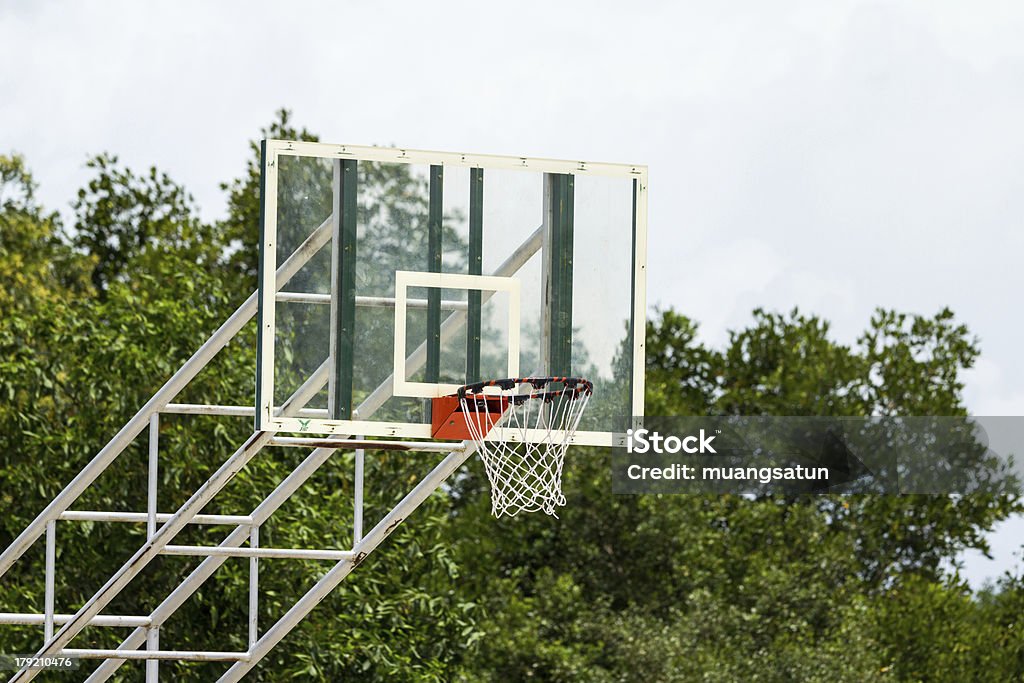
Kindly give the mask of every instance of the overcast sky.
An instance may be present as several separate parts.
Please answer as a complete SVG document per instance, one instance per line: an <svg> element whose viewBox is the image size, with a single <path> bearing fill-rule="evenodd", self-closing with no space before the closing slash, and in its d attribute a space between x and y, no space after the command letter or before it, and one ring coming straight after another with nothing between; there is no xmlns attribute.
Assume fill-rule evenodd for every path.
<svg viewBox="0 0 1024 683"><path fill-rule="evenodd" d="M450 3L62 2L6 0L0 8L0 153L22 152L37 177L43 202L66 213L75 191L88 177L82 164L93 152L110 151L134 167L157 165L189 188L210 220L225 213L220 183L242 173L251 140L282 105L325 141L648 164L650 168L650 304L676 307L700 321L706 341L721 345L729 329L746 325L755 306L817 313L831 321L837 339L852 343L878 305L929 315L949 305L980 339L983 356L967 377L967 405L978 415L1024 415L1024 328L1017 299L1024 288L1024 125L1024 4L1017 2L889 2L549 3ZM996 536L1004 547L996 564L973 560L968 568L974 580L1007 565L1024 523Z"/></svg>

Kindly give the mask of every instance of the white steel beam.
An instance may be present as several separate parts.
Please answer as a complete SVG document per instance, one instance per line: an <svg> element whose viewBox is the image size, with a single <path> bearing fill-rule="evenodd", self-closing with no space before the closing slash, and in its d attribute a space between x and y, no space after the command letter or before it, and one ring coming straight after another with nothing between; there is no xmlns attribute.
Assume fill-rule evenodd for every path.
<svg viewBox="0 0 1024 683"><path fill-rule="evenodd" d="M46 534L44 592L44 641L50 639L53 635L54 628L55 566L56 520L50 520L46 526Z"/></svg>
<svg viewBox="0 0 1024 683"><path fill-rule="evenodd" d="M133 578L145 568L186 525L189 519L201 510L271 439L272 432L257 432L252 435L181 507L157 532L152 539L148 540L82 607L35 655L39 657L55 656L69 644L71 640L87 626L90 619L95 616L114 599ZM22 668L10 682L33 680L41 670Z"/></svg>
<svg viewBox="0 0 1024 683"><path fill-rule="evenodd" d="M386 538L459 467L476 451L476 444L467 440L464 450L452 452L413 488L353 549L355 557L338 563L299 600L249 650L250 659L236 663L219 679L221 683L240 680L248 672L353 570L371 552Z"/></svg>
<svg viewBox="0 0 1024 683"><path fill-rule="evenodd" d="M148 518L148 513L132 512L79 511L68 510L60 515L59 520L135 523L145 523ZM199 514L190 520L190 524L232 526L252 524L252 517L243 515L225 515ZM156 513L157 522L166 522L173 517L173 513Z"/></svg>
<svg viewBox="0 0 1024 683"><path fill-rule="evenodd" d="M38 651L37 656L51 656L65 647L88 624L89 620L113 600L128 583L152 561L189 522L274 436L274 432L256 432L231 456L221 466L137 552L85 603L69 622ZM317 373L313 373L280 408L283 414L302 407L317 393L322 385ZM11 678L11 682L32 680L41 670L23 668Z"/></svg>
<svg viewBox="0 0 1024 683"><path fill-rule="evenodd" d="M159 677L159 659L152 658L146 660L145 674L146 678L146 683L158 683ZM146 650L151 653L159 651L159 636L160 630L158 626L147 629L146 642Z"/></svg>
<svg viewBox="0 0 1024 683"><path fill-rule="evenodd" d="M636 185L634 247L634 261L633 268L635 283L632 306L633 316L633 368L644 368L646 361L646 314L647 300L646 289L648 198L648 180L646 173L634 181ZM633 416L643 416L645 412L645 388L646 374L642 371L633 373L632 393L631 402Z"/></svg>
<svg viewBox="0 0 1024 683"><path fill-rule="evenodd" d="M188 545L167 545L163 550L163 554L185 556L212 556L281 559L331 560L336 561L350 558L354 556L352 551L317 549L307 549L235 547Z"/></svg>
<svg viewBox="0 0 1024 683"><path fill-rule="evenodd" d="M152 539L156 531L157 518L158 488L159 440L159 413L154 413L150 418L148 451L149 449L147 503L147 539Z"/></svg>
<svg viewBox="0 0 1024 683"><path fill-rule="evenodd" d="M355 450L354 461L354 472L353 511L354 515L353 520L353 546L361 541L363 534L363 492L365 461L365 450L361 448Z"/></svg>
<svg viewBox="0 0 1024 683"><path fill-rule="evenodd" d="M262 524L286 501L334 454L335 449L315 449L276 487L274 491L253 510L251 518L253 524ZM210 556L197 566L150 614L152 624L162 625L208 579L213 575L228 558L221 556ZM111 658L101 663L88 679L86 683L99 683L108 679L125 661ZM219 547L239 547L249 539L249 528L240 525L228 535ZM145 641L146 629L138 628L123 641L118 650L130 650L138 647Z"/></svg>
<svg viewBox="0 0 1024 683"><path fill-rule="evenodd" d="M246 406L170 403L160 412L166 414L202 415L218 416L245 417L253 418L255 414L255 409L253 405ZM321 419L327 418L329 414L326 409L315 409L305 408L295 413L298 417L311 417Z"/></svg>
<svg viewBox="0 0 1024 683"><path fill-rule="evenodd" d="M261 525L336 452L333 448L317 448L301 463L255 508L250 516L244 517L244 523L231 532L219 547L239 547L250 538L250 526ZM177 586L149 616L153 627L160 627L226 560L225 556L209 556ZM281 408L281 414L287 414L309 401L327 382L328 364L326 360ZM87 680L93 683L106 680L124 663L124 659L109 658L104 661ZM147 629L137 628L123 641L118 650L130 651L142 645L147 636Z"/></svg>
<svg viewBox="0 0 1024 683"><path fill-rule="evenodd" d="M180 650L121 650L99 649L65 649L54 656L76 657L84 659L105 659L115 655L121 659L150 660L179 660L202 661L245 661L250 657L247 652L200 651Z"/></svg>
<svg viewBox="0 0 1024 683"><path fill-rule="evenodd" d="M481 168L601 176L646 178L648 169L646 165L549 159L545 158L463 153L332 144L301 141L266 140L267 155L281 154L307 157L363 160L425 165L436 164L453 167Z"/></svg>
<svg viewBox="0 0 1024 683"><path fill-rule="evenodd" d="M269 446L302 447L343 449L347 450L358 449L415 451L426 452L450 452L456 450L462 450L463 446L456 442L401 441L379 440L315 438L295 437L274 437L270 442Z"/></svg>
<svg viewBox="0 0 1024 683"><path fill-rule="evenodd" d="M249 594L248 617L248 647L251 648L258 639L258 607L259 585L258 573L259 569L259 560L258 556L251 556L249 563ZM253 526L250 530L250 550L259 550L259 526Z"/></svg>
<svg viewBox="0 0 1024 683"><path fill-rule="evenodd" d="M94 617L88 625L92 626L119 627L146 627L151 623L150 616L105 615L101 614ZM18 613L2 612L0 616L0 624L9 625L45 625L45 615L41 613ZM62 625L71 620L74 614L53 614L53 621L55 625Z"/></svg>
<svg viewBox="0 0 1024 683"><path fill-rule="evenodd" d="M331 294L279 291L275 296L277 302L284 302L329 305L331 301ZM397 300L393 297L373 296L356 296L355 301L357 307L371 307L394 308ZM441 310L468 310L468 302L457 300L441 300ZM426 309L429 305L427 299L411 298L406 300L406 308L419 309Z"/></svg>
<svg viewBox="0 0 1024 683"><path fill-rule="evenodd" d="M4 575L13 563L44 533L47 522L55 519L70 506L145 428L151 415L158 412L180 392L241 329L257 312L258 293L254 292L208 339L76 476L18 536L0 556L0 576ZM321 224L276 271L277 288L283 286L330 239L330 220Z"/></svg>

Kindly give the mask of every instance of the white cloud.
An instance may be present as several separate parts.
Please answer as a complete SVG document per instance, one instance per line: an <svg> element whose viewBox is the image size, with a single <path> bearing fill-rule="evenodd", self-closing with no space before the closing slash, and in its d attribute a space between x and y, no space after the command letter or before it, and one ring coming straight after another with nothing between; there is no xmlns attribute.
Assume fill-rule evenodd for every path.
<svg viewBox="0 0 1024 683"><path fill-rule="evenodd" d="M1024 416L1024 391L1019 384L1013 384L1011 380L1013 374L1009 373L995 361L985 357L980 357L974 367L965 373L965 388L966 400L972 408L972 413L981 416Z"/></svg>

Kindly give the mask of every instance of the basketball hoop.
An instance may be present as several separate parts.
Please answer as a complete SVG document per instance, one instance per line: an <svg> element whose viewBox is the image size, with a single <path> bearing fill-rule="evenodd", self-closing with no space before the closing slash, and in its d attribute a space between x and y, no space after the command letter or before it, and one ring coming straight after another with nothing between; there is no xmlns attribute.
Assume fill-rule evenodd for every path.
<svg viewBox="0 0 1024 683"><path fill-rule="evenodd" d="M462 386L455 396L435 400L435 408L457 397L458 405L443 421L448 427L465 425L468 438L476 442L491 486L492 514L496 517L538 511L557 517L556 508L566 504L561 485L564 456L593 392L593 385L587 379L564 377L492 379L491 380ZM502 438L487 438L494 427L503 429Z"/></svg>

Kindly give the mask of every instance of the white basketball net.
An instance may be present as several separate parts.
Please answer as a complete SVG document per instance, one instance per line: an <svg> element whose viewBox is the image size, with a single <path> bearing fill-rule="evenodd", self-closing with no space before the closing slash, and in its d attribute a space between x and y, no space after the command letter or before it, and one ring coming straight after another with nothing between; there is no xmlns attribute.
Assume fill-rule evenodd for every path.
<svg viewBox="0 0 1024 683"><path fill-rule="evenodd" d="M460 402L471 437L477 444L491 487L492 514L496 517L514 516L520 512L542 511L557 518L556 508L566 505L561 484L564 456L592 394L592 384L586 380L571 378L556 378L564 381L563 388L545 390L545 386L555 381L551 378L528 378L511 380L499 380L486 386L501 389L495 394L493 389L484 394L481 384L468 386L466 391L460 393ZM480 407L484 396L501 396L503 414L499 417ZM515 440L487 437L493 429L504 428Z"/></svg>

